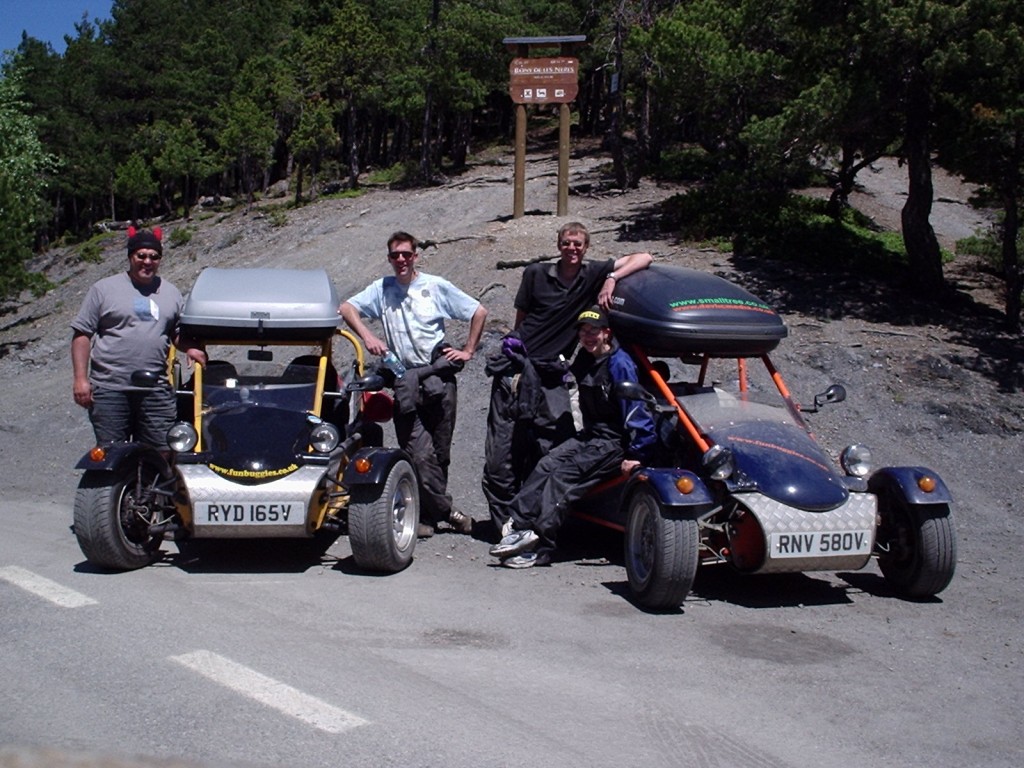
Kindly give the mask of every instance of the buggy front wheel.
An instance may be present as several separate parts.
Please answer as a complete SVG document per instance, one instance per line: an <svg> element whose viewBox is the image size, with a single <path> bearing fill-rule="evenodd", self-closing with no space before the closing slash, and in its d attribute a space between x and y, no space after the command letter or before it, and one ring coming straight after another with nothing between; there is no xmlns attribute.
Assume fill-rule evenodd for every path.
<svg viewBox="0 0 1024 768"><path fill-rule="evenodd" d="M661 501L653 491L641 486L629 499L625 537L625 563L630 588L638 603L649 609L662 610L677 608L691 590L699 561L698 556L699 531L697 521L667 517Z"/></svg>
<svg viewBox="0 0 1024 768"><path fill-rule="evenodd" d="M158 472L147 464L141 462L122 472L86 471L76 492L74 507L74 532L83 553L89 562L99 566L116 570L131 570L147 566L158 556L162 535L150 535L150 526L163 520L166 505L164 495L159 487L160 479Z"/></svg>
<svg viewBox="0 0 1024 768"><path fill-rule="evenodd" d="M384 482L378 485L355 486L352 490L348 513L348 529L351 548L356 565L367 570L395 573L407 567L413 558L419 521L419 496L416 474L408 461L398 460L390 470Z"/></svg>
<svg viewBox="0 0 1024 768"><path fill-rule="evenodd" d="M942 592L952 580L956 563L956 536L951 512L947 504L916 505L908 503L901 492L891 484L878 493L880 524L877 536L878 565L886 581L901 595L908 598L927 598Z"/></svg>

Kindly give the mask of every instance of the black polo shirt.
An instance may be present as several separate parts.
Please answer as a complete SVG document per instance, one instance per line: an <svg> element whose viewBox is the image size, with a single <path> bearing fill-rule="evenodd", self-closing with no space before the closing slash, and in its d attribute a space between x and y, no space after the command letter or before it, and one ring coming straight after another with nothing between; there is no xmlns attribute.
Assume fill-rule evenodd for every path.
<svg viewBox="0 0 1024 768"><path fill-rule="evenodd" d="M536 360L555 360L562 354L567 360L572 356L577 344L576 319L581 312L595 303L602 284L614 267L615 259L602 262L584 261L574 281L566 287L558 278L558 264L531 264L525 270L513 306L526 314L518 330L530 358Z"/></svg>

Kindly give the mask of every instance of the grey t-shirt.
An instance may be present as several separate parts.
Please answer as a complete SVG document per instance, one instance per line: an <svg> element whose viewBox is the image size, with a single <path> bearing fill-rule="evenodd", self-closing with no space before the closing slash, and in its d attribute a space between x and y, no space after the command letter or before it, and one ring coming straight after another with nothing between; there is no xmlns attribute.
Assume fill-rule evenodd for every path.
<svg viewBox="0 0 1024 768"><path fill-rule="evenodd" d="M91 337L90 381L94 387L116 390L131 390L130 376L133 370L165 370L171 340L175 335L183 304L182 294L172 283L157 276L152 287L140 287L134 284L126 271L98 281L90 287L77 316L70 325L73 329Z"/></svg>

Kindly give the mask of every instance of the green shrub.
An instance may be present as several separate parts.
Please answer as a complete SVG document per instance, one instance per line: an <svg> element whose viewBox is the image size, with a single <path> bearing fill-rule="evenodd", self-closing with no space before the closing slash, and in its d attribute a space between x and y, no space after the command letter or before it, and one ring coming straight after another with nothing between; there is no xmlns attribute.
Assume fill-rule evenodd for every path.
<svg viewBox="0 0 1024 768"><path fill-rule="evenodd" d="M416 171L415 164L405 163L396 163L387 168L374 170L367 174L366 182L369 184L380 185L389 185L400 184L406 181L410 174L410 170L414 175Z"/></svg>
<svg viewBox="0 0 1024 768"><path fill-rule="evenodd" d="M78 252L78 257L81 262L97 264L103 262L103 253L99 243L97 243L94 239L82 245Z"/></svg>
<svg viewBox="0 0 1024 768"><path fill-rule="evenodd" d="M791 194L778 206L774 217L760 216L738 237L737 250L801 264L824 273L843 271L858 271L880 276L891 276L906 267L907 259L901 234L897 232L879 232L865 225L865 221L850 209L837 222L825 212L826 201Z"/></svg>
<svg viewBox="0 0 1024 768"><path fill-rule="evenodd" d="M358 189L347 189L334 193L320 196L320 199L347 199L360 197L364 194L364 190L360 188Z"/></svg>
<svg viewBox="0 0 1024 768"><path fill-rule="evenodd" d="M189 227L178 227L171 231L168 237L168 241L171 247L179 247L187 244L192 238L195 232Z"/></svg>
<svg viewBox="0 0 1024 768"><path fill-rule="evenodd" d="M822 273L854 271L888 277L906 268L907 259L901 233L877 231L870 220L851 208L837 222L826 213L826 200L790 194L776 189L752 190L737 180L727 181L723 173L714 184L702 185L666 201L662 209L662 221L682 238L705 247L710 246L722 251L730 243L735 254L742 258L769 259L799 264ZM943 259L951 258L944 252Z"/></svg>
<svg viewBox="0 0 1024 768"><path fill-rule="evenodd" d="M104 232L95 235L84 242L79 248L77 252L77 256L79 261L87 263L102 263L105 249L111 241L123 236L121 233L111 232ZM65 240L66 244L71 245L70 237L66 235Z"/></svg>
<svg viewBox="0 0 1024 768"><path fill-rule="evenodd" d="M714 162L709 154L703 149L699 147L684 147L663 151L660 156L657 168L652 169L654 177L661 180L678 182L693 181L709 178L714 172Z"/></svg>
<svg viewBox="0 0 1024 768"><path fill-rule="evenodd" d="M1002 244L997 235L998 229L991 228L986 231L976 231L975 235L956 241L956 254L972 255L978 257L993 270L1001 272L1003 268ZM1018 259L1024 262L1024 230L1018 235L1017 246Z"/></svg>
<svg viewBox="0 0 1024 768"><path fill-rule="evenodd" d="M267 219L271 226L275 228L280 228L286 226L288 222L287 212L283 208L277 207L267 210Z"/></svg>

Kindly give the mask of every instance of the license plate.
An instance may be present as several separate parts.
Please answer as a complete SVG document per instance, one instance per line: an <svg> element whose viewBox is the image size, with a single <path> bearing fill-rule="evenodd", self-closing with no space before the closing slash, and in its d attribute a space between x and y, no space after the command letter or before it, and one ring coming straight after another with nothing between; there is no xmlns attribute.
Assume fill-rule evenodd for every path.
<svg viewBox="0 0 1024 768"><path fill-rule="evenodd" d="M304 501L278 501L276 502L197 502L194 506L194 519L197 524L206 525L269 525L292 524L300 522L307 508Z"/></svg>
<svg viewBox="0 0 1024 768"><path fill-rule="evenodd" d="M770 538L772 559L808 557L821 557L859 555L866 555L871 553L872 536L870 531L857 530L855 531L829 531L782 533L773 533Z"/></svg>

